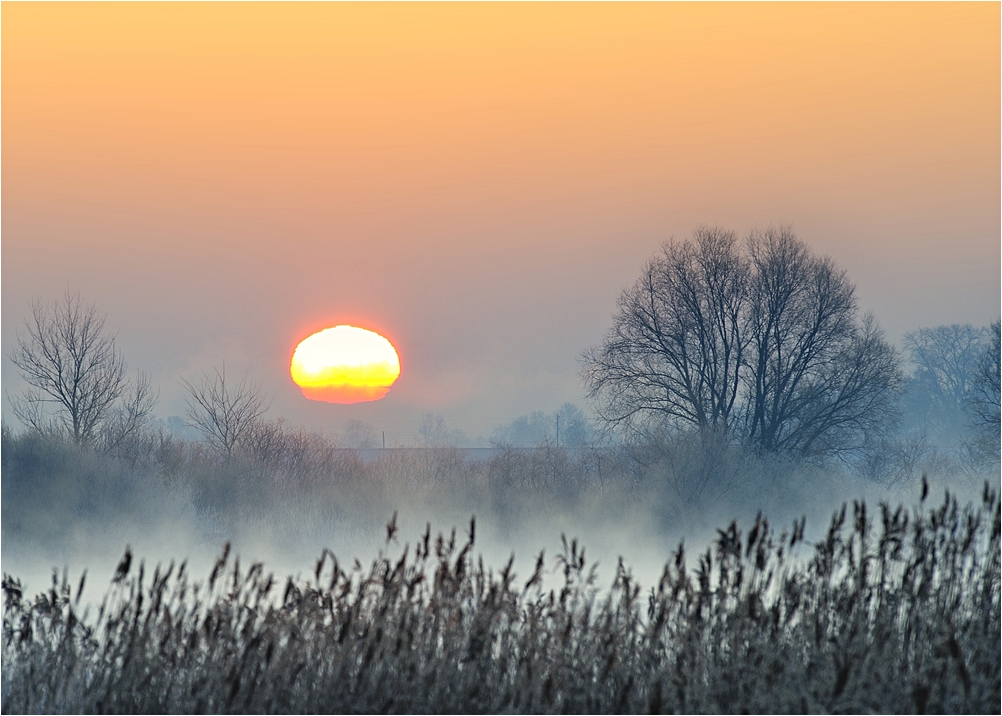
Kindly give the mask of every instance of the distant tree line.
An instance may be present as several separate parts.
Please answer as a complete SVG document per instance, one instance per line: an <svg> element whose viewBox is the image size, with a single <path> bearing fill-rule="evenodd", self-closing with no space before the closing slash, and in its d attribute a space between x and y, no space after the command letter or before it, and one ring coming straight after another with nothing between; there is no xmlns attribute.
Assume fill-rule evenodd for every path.
<svg viewBox="0 0 1002 716"><path fill-rule="evenodd" d="M491 437L491 444L497 447L515 447L528 448L546 445L579 448L593 443L596 437L590 422L584 412L577 405L568 402L562 405L560 409L549 415L539 410L519 417L510 422L495 429Z"/></svg>

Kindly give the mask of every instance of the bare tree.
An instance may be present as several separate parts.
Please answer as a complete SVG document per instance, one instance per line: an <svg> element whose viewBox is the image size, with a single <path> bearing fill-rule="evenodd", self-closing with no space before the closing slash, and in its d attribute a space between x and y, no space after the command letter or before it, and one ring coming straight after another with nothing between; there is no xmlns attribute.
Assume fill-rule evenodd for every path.
<svg viewBox="0 0 1002 716"><path fill-rule="evenodd" d="M448 432L444 418L441 414L435 414L430 412L424 414L421 419L418 431L421 437L421 442L424 447L429 448L446 446L448 442Z"/></svg>
<svg viewBox="0 0 1002 716"><path fill-rule="evenodd" d="M499 426L492 432L491 443L496 447L534 448L546 445L555 444L555 416L549 416L540 411L535 411L531 413L520 416L505 425Z"/></svg>
<svg viewBox="0 0 1002 716"><path fill-rule="evenodd" d="M105 319L98 316L95 306L83 304L79 295L67 291L62 301L47 306L36 300L31 305L32 318L25 321L25 332L17 331L17 344L9 357L32 389L12 399L13 412L28 426L46 430L54 420L46 407L55 406L55 426L66 430L77 444L90 442L111 414L115 404L130 388L126 376L127 366L115 344L115 336L104 332ZM147 378L141 375L124 410L131 415L132 425L140 422L148 415L156 401Z"/></svg>
<svg viewBox="0 0 1002 716"><path fill-rule="evenodd" d="M559 429L555 440L555 444L573 448L579 448L587 446L593 439L593 430L586 415L577 405L567 402L553 415Z"/></svg>
<svg viewBox="0 0 1002 716"><path fill-rule="evenodd" d="M227 380L224 364L223 369L215 369L212 375L203 373L202 380L194 384L181 378L188 393L186 418L190 425L200 431L206 440L229 458L240 441L250 436L259 419L267 410L270 404L262 395L260 385L248 382L246 375L235 385Z"/></svg>
<svg viewBox="0 0 1002 716"><path fill-rule="evenodd" d="M990 343L988 330L968 325L954 325L925 328L904 335L904 344L915 367L913 375L908 381L905 399L913 428L922 437L933 437L941 443L952 444L960 443L968 426L968 415L983 366L984 357Z"/></svg>
<svg viewBox="0 0 1002 716"><path fill-rule="evenodd" d="M600 419L612 424L633 425L652 419L689 427L728 430L740 389L739 376L746 341L740 330L747 304L747 263L738 250L735 235L716 229L700 229L692 241L666 243L659 254L646 265L640 279L621 295L613 327L601 346L584 355L584 374L590 397L597 400Z"/></svg>
<svg viewBox="0 0 1002 716"><path fill-rule="evenodd" d="M369 423L358 420L350 420L345 425L344 434L343 438L346 446L355 449L369 449L377 447L376 433L374 427Z"/></svg>
<svg viewBox="0 0 1002 716"><path fill-rule="evenodd" d="M458 428L449 429L442 414L428 413L423 415L420 421L418 431L421 437L421 443L425 448L457 447L468 442L468 438L462 430Z"/></svg>
<svg viewBox="0 0 1002 716"><path fill-rule="evenodd" d="M608 424L644 428L643 433L656 435L662 424L680 430L695 429L705 435L728 435L767 451L804 455L836 453L859 445L883 427L893 424L894 401L900 382L899 359L871 317L859 318L852 284L830 259L816 257L787 229L750 235L742 250L731 232L698 230L691 241L670 243L646 266L639 281L621 296L614 324L602 345L584 356L584 376L591 398L597 400L599 417Z"/></svg>

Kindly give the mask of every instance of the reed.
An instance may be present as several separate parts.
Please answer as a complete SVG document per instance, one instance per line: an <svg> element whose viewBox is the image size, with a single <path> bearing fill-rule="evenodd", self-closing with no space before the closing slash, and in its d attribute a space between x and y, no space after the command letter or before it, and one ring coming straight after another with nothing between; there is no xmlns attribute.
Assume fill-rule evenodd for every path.
<svg viewBox="0 0 1002 716"><path fill-rule="evenodd" d="M837 511L823 540L807 544L802 520L780 533L761 515L745 534L732 522L691 565L683 545L670 558L657 585L644 589L621 562L610 587L600 585L582 547L574 539L550 562L541 552L532 575L515 575L512 563L489 569L475 553L475 521L464 536L424 533L414 545L397 546L396 516L387 527L387 545L372 565L346 564L324 550L308 581L277 580L258 563L247 566L225 548L206 581L193 581L184 563L148 570L126 551L100 608L81 605L82 587L54 577L51 589L31 599L14 576L3 575L3 713L40 712L151 713L301 713L868 712L994 712L1000 700L1000 510L998 494L986 484L980 501L963 506L948 492L941 503L930 506L924 482L920 502L909 508L856 502Z"/></svg>

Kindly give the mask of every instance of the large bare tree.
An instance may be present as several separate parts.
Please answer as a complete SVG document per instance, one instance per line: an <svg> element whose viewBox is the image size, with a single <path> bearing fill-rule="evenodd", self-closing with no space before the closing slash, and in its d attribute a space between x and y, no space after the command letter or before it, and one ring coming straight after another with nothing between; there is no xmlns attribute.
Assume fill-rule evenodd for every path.
<svg viewBox="0 0 1002 716"><path fill-rule="evenodd" d="M614 325L600 346L584 355L584 377L602 420L614 426L664 426L727 434L763 450L803 455L835 453L858 446L893 422L893 403L901 380L897 356L871 317L859 317L852 284L830 259L817 257L787 229L751 234L742 247L731 232L702 228L688 241L671 241L646 265L639 281L621 295Z"/></svg>
<svg viewBox="0 0 1002 716"><path fill-rule="evenodd" d="M127 365L116 346L115 336L105 332L105 318L98 315L95 306L83 304L79 294L67 291L62 300L48 305L36 300L31 305L31 318L26 320L24 331L18 331L16 345L9 357L31 388L11 400L14 413L29 427L46 430L53 419L50 408L54 408L55 426L66 430L77 444L91 442L109 417L116 415L126 431L133 432L148 416L156 401L150 389L149 379L142 373L131 387L126 377ZM123 405L116 407L116 402L125 395L129 396Z"/></svg>

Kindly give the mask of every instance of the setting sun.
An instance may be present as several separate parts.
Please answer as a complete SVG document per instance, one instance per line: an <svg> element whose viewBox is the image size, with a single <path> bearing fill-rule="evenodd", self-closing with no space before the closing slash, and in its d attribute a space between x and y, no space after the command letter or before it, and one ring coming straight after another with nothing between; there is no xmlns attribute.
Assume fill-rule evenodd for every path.
<svg viewBox="0 0 1002 716"><path fill-rule="evenodd" d="M320 331L306 338L297 347L293 355L290 371L293 380L302 390L305 397L312 400L346 404L378 400L385 396L401 372L399 358L394 347L387 339L375 332L348 325L340 325Z"/></svg>

